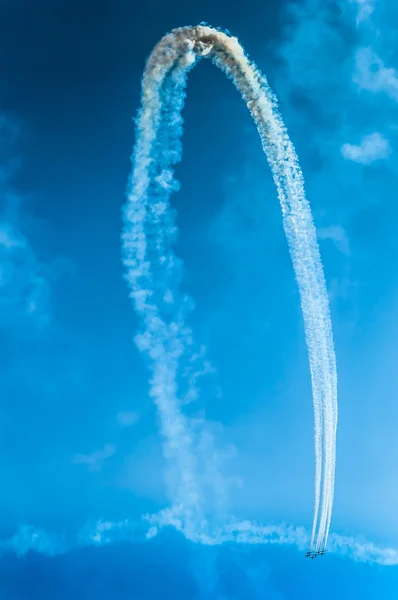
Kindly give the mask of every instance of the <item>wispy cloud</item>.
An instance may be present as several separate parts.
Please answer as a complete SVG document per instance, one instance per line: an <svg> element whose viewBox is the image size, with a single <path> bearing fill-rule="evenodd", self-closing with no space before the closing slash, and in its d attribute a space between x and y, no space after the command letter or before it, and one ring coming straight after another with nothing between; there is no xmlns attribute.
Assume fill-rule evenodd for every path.
<svg viewBox="0 0 398 600"><path fill-rule="evenodd" d="M394 68L386 67L383 61L371 47L362 47L358 49L356 56L356 69L354 75L354 82L358 85L359 89L376 93L381 91L389 96L394 100L398 102L398 73Z"/></svg>
<svg viewBox="0 0 398 600"><path fill-rule="evenodd" d="M351 2L358 5L357 21L357 25L366 22L374 11L374 0L349 0Z"/></svg>
<svg viewBox="0 0 398 600"><path fill-rule="evenodd" d="M387 158L391 152L391 148L387 139L381 134L375 131L374 133L364 136L359 144L357 145L346 143L341 147L341 152L344 158L364 165L368 165L376 161Z"/></svg>
<svg viewBox="0 0 398 600"><path fill-rule="evenodd" d="M41 329L49 322L49 306L50 288L42 267L36 257L34 251L27 238L19 229L17 225L6 219L0 222L0 313L2 320L2 324L14 325L15 319L26 318L34 320L36 328Z"/></svg>
<svg viewBox="0 0 398 600"><path fill-rule="evenodd" d="M48 532L41 528L23 524L11 538L0 541L0 554L7 552L12 552L21 557L31 551L48 556L54 556L67 553L79 547L96 546L102 546L123 541L141 541L145 539L145 532L142 524L126 519L117 522L102 519L95 521L90 521L75 535L63 533L59 534Z"/></svg>
<svg viewBox="0 0 398 600"><path fill-rule="evenodd" d="M394 566L398 565L398 548L395 547L379 546L375 543L364 540L360 540L350 536L342 536L338 534L333 534L330 538L330 551L337 554L353 559L360 562L372 563L387 566Z"/></svg>
<svg viewBox="0 0 398 600"><path fill-rule="evenodd" d="M116 446L112 444L106 444L103 449L98 450L90 454L76 454L73 459L74 464L86 465L90 471L98 471L102 469L103 463L114 455L116 451Z"/></svg>
<svg viewBox="0 0 398 600"><path fill-rule="evenodd" d="M25 324L34 325L35 329L40 331L48 322L50 318L50 288L47 276L47 270L37 257L32 245L23 229L21 214L21 201L12 183L12 178L17 170L18 161L12 158L13 150L17 141L18 129L16 123L0 113L0 192L1 196L0 217L0 316L1 326L15 330L16 323L22 320Z"/></svg>
<svg viewBox="0 0 398 600"><path fill-rule="evenodd" d="M140 416L138 412L132 411L126 411L124 412L119 412L117 415L117 420L119 425L123 427L129 427L134 425L137 424L140 419Z"/></svg>
<svg viewBox="0 0 398 600"><path fill-rule="evenodd" d="M64 534L58 535L27 525L21 526L13 537L0 542L0 553L12 552L20 556L32 551L49 556L53 556L66 553L79 547L94 546L101 546L123 542L137 543L155 537L162 527L173 527L192 541L207 546L217 546L225 543L252 546L265 545L296 546L300 552L307 548L311 534L304 527L296 527L282 523L278 525L261 525L251 521L235 521L215 531L210 535L197 533L195 538L187 536L182 522L174 509L167 509L155 517L146 516L147 523L125 519L117 522L103 519L87 523L76 535ZM329 540L328 552L360 562L385 566L398 566L398 547L378 545L365 539L331 533Z"/></svg>
<svg viewBox="0 0 398 600"><path fill-rule="evenodd" d="M87 524L82 531L78 533L76 540L77 546L87 546L91 545L100 546L123 541L138 541L143 539L143 529L142 524L126 519L117 522L101 519Z"/></svg>
<svg viewBox="0 0 398 600"><path fill-rule="evenodd" d="M18 556L22 556L31 551L49 556L53 556L69 551L69 545L63 544L59 538L46 532L45 530L28 525L21 525L15 535L9 539L5 540L0 543L0 551L5 552L13 552Z"/></svg>
<svg viewBox="0 0 398 600"><path fill-rule="evenodd" d="M344 254L349 255L350 251L349 242L345 230L342 225L334 225L326 227L320 228L317 231L317 235L320 240L331 240L335 244L336 248Z"/></svg>

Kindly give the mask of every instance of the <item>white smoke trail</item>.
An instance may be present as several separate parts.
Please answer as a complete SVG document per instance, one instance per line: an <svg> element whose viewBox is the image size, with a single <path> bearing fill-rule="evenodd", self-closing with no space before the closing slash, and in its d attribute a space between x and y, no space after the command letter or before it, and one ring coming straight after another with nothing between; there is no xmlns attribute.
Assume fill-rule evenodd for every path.
<svg viewBox="0 0 398 600"><path fill-rule="evenodd" d="M195 473L196 462L193 450L193 434L178 405L177 375L179 360L189 339L190 332L184 329L182 324L167 318L162 313L162 304L173 303L173 291L169 293L161 279L157 277L156 269L173 271L173 256L169 248L162 254L161 236L173 235L172 226L166 233L162 218L167 207L162 198L162 191L167 192L167 186L171 184L164 169L159 175L157 169L161 165L161 161L156 162L156 137L163 114L161 88L168 69L162 69L160 65L150 74L150 82L144 74L142 111L138 119L138 135L133 159L134 167L131 179L131 189L124 212L125 226L123 234L124 262L127 268L127 279L131 288L130 295L135 302L135 306L144 323L144 332L137 337L137 346L150 357L152 371L151 394L157 405L160 414L162 431L166 442L166 455L177 462L180 480L172 494L174 502L182 502L186 509L188 527L192 527L198 517L200 500ZM174 61L179 58L175 52ZM163 292L163 300L158 298ZM151 192L151 204L148 196Z"/></svg>
<svg viewBox="0 0 398 600"><path fill-rule="evenodd" d="M59 556L79 548L94 547L98 548L124 543L141 544L157 535L158 531L155 526L142 523L126 519L118 522L103 520L89 523L75 535L56 534L28 525L21 526L12 537L0 540L0 556L6 553L14 553L18 556L23 556L30 552L34 552L48 556ZM264 545L295 546L302 552L307 546L311 535L306 529L285 524L273 525L262 525L247 521L236 521L218 530L212 537L199 533L191 541L205 545L218 545L231 542L243 545ZM381 546L363 539L332 533L330 537L328 554L333 554L359 562L384 566L398 566L398 547ZM163 525L172 525L184 534L182 523L175 519L173 523L165 521ZM157 520L156 525L161 526Z"/></svg>
<svg viewBox="0 0 398 600"><path fill-rule="evenodd" d="M316 477L316 494L313 532L317 518L321 477L320 443L322 418L325 420L324 454L325 466L322 511L316 549L322 545L325 532L327 516L331 501L331 480L328 476L334 468L332 461L330 443L333 434L331 430L330 400L333 395L331 380L335 366L327 364L330 358L334 359L334 355L326 290L316 239L309 206L305 198L302 176L298 166L297 158L282 121L276 110L276 101L268 87L266 81L248 61L237 41L233 40L228 49L233 59L225 61L225 56L216 57L216 62L233 81L247 102L260 134L265 152L273 172L284 216L284 225L287 236L301 295L313 381L317 462Z"/></svg>
<svg viewBox="0 0 398 600"><path fill-rule="evenodd" d="M337 420L337 376L327 293L310 207L305 197L303 181L296 154L277 109L277 102L265 79L248 59L238 41L222 32L206 26L176 29L158 43L148 60L143 79L142 107L137 123L137 136L129 194L124 211L125 226L123 236L124 263L127 268L127 277L136 308L143 321L144 331L137 339L139 348L150 357L152 373L151 391L159 410L167 452L178 464L180 481L172 492L173 503L182 507L185 523L194 531L198 524L204 525L194 435L190 422L181 413L178 397L179 362L192 344L192 334L184 323L189 304L178 294L179 264L171 250L176 230L169 212L169 195L178 187L173 177L173 165L180 160L182 123L181 112L184 103L186 75L198 59L207 56L230 78L247 104L259 132L265 153L272 171L282 209L283 221L300 293L309 358L313 392L316 460L314 516L310 548L318 549L327 542L334 493L335 443Z"/></svg>

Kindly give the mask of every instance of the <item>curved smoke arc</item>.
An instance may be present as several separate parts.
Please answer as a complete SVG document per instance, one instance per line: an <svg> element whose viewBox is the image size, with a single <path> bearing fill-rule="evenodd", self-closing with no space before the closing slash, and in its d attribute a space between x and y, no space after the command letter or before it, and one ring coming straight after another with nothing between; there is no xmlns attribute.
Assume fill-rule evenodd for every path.
<svg viewBox="0 0 398 600"><path fill-rule="evenodd" d="M175 462L179 475L169 490L173 503L184 516L185 532L193 538L198 529L206 526L197 453L197 433L181 410L179 383L181 376L180 362L192 349L192 332L186 324L186 315L190 308L189 300L179 292L180 262L172 252L176 231L169 200L171 193L179 188L172 168L181 159L182 109L184 104L187 73L202 57L208 58L225 73L238 90L246 103L259 133L264 151L272 172L282 210L283 224L299 288L312 383L315 433L315 488L314 513L310 549L316 550L327 545L334 493L337 414L337 372L327 291L316 235L309 204L305 196L303 178L295 151L278 110L277 101L264 76L248 58L238 40L219 30L204 25L175 29L156 45L147 62L142 81L142 105L136 123L136 142L132 159L133 165L126 202L124 207L123 258L131 297L142 322L142 331L136 338L137 347L148 357L151 371L151 394L158 408L167 457Z"/></svg>

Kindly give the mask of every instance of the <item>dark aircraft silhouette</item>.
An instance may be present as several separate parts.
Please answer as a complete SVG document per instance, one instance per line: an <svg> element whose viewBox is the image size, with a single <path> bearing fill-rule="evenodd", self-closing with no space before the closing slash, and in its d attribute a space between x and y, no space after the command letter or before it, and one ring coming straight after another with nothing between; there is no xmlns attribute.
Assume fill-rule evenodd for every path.
<svg viewBox="0 0 398 600"><path fill-rule="evenodd" d="M312 560L316 558L317 556L324 555L326 552L325 548L321 550L311 551L312 550L307 551L305 555L306 558L311 558Z"/></svg>

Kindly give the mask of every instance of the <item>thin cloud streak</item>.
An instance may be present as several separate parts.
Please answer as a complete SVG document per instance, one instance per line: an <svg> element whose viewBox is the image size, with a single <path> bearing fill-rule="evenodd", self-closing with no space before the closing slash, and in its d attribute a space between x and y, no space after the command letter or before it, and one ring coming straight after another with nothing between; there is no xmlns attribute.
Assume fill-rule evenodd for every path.
<svg viewBox="0 0 398 600"><path fill-rule="evenodd" d="M113 444L106 444L103 449L98 450L90 454L76 454L73 458L73 464L84 465L88 467L92 471L100 471L105 461L112 457L116 452L116 446Z"/></svg>

